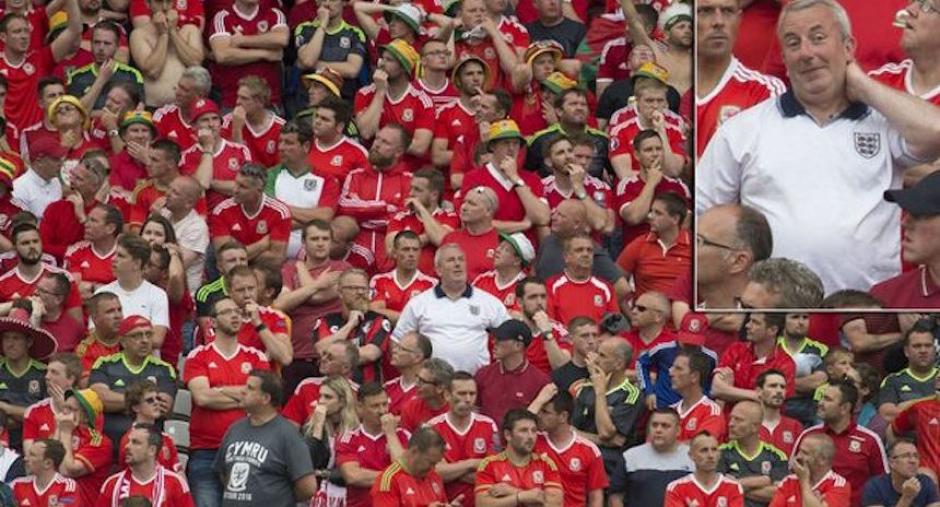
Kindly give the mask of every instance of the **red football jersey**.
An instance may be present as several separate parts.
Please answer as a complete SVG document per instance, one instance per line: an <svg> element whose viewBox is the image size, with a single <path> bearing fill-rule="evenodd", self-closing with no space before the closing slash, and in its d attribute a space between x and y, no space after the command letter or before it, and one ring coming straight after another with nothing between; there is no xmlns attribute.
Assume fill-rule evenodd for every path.
<svg viewBox="0 0 940 507"><path fill-rule="evenodd" d="M548 456L558 467L561 480L564 485L564 507L582 507L587 505L587 498L590 491L607 489L609 482L599 448L594 444L575 433L567 444L557 447L550 441L545 433L539 433L535 445L534 452Z"/></svg>
<svg viewBox="0 0 940 507"><path fill-rule="evenodd" d="M807 428L797 439L793 449L799 449L800 443L805 436L815 434L825 434L833 440L836 458L833 462L832 471L845 479L851 487L852 506L860 505L864 485L869 478L889 472L888 461L884 447L879 436L867 428L853 423L842 432L837 434L832 431L826 426L821 424Z"/></svg>
<svg viewBox="0 0 940 507"><path fill-rule="evenodd" d="M245 145L234 143L223 138L220 144L220 148L213 154L213 172L212 179L220 181L234 181L242 166L253 161L249 150ZM197 170L202 154L199 144L195 144L182 153L180 168L182 174L192 176ZM212 210L228 196L209 189L206 193L208 209Z"/></svg>
<svg viewBox="0 0 940 507"><path fill-rule="evenodd" d="M452 150L459 136L467 134L469 130L479 128L476 122L475 116L473 112L465 107L459 100L456 100L443 106L438 110L438 114L434 129L434 139L446 139L448 148Z"/></svg>
<svg viewBox="0 0 940 507"><path fill-rule="evenodd" d="M385 391L389 398L389 412L396 415L400 415L402 407L416 396L417 390L417 382L409 386L405 385L402 377L400 376L387 381L384 385Z"/></svg>
<svg viewBox="0 0 940 507"><path fill-rule="evenodd" d="M783 94L786 90L784 83L778 79L747 68L736 58L732 57L731 62L714 90L706 96L696 98L696 115L697 119L696 140L696 155L701 156L708 142L722 123L739 112L765 100L770 97Z"/></svg>
<svg viewBox="0 0 940 507"><path fill-rule="evenodd" d="M82 425L73 432L73 452L75 459L83 463L89 471L87 475L77 478L76 481L82 505L93 505L100 492L102 485L108 477L112 463L112 442L107 436L100 432L91 432L87 426Z"/></svg>
<svg viewBox="0 0 940 507"><path fill-rule="evenodd" d="M209 41L218 37L230 37L236 34L251 36L265 34L272 30L280 28L289 29L284 14L280 9L268 6L264 9L258 4L252 13L241 13L236 6L232 6L216 12L210 25L206 27ZM281 79L280 70L283 63L256 60L250 63L238 65L224 65L216 64L212 66L213 83L218 83L222 94L221 107L234 108L239 78L249 75L256 75L267 82L271 91L270 103L275 104L281 103Z"/></svg>
<svg viewBox="0 0 940 507"><path fill-rule="evenodd" d="M496 453L499 446L500 433L497 424L489 417L476 413L471 413L469 426L462 430L453 425L448 414L444 413L429 420L426 424L433 429L442 437L445 442L444 460L448 463L453 463L470 459L481 459ZM445 484L448 499L452 499L462 494L464 495L463 507L470 507L474 506L474 485L458 479Z"/></svg>
<svg viewBox="0 0 940 507"><path fill-rule="evenodd" d="M442 505L447 503L443 481L434 469L430 469L426 476L420 479L408 473L401 462L397 461L386 468L373 485L370 493L373 507L423 507L433 504Z"/></svg>
<svg viewBox="0 0 940 507"><path fill-rule="evenodd" d="M432 418L447 412L449 408L447 403L436 409L431 408L422 398L415 396L409 401L403 404L400 415L401 419L400 425L408 431L413 431L428 421Z"/></svg>
<svg viewBox="0 0 940 507"><path fill-rule="evenodd" d="M455 243L461 247L465 255L468 280L472 280L484 272L493 269L493 260L500 238L496 229L492 229L480 235L472 235L464 229L456 230L445 236L441 244Z"/></svg>
<svg viewBox="0 0 940 507"><path fill-rule="evenodd" d="M406 303L413 297L433 287L438 283L436 279L417 270L411 280L401 283L397 278L395 270L375 275L370 282L370 286L373 302L383 301L387 309L399 312L403 310Z"/></svg>
<svg viewBox="0 0 940 507"><path fill-rule="evenodd" d="M398 212L389 222L385 234L393 236L403 230L409 230L414 232L420 236L425 233L425 229L424 225L418 217L412 212L407 210ZM418 269L424 273L436 273L434 266L434 255L437 248L429 242L422 247L419 259ZM459 217L454 211L446 210L440 207L432 212L432 215L439 224L449 227L453 230L459 229Z"/></svg>
<svg viewBox="0 0 940 507"><path fill-rule="evenodd" d="M681 428L678 441L690 441L702 431L706 431L720 442L724 441L726 430L726 424L725 417L720 406L705 395L684 412L681 410L682 402L678 402L671 406L679 412Z"/></svg>
<svg viewBox="0 0 940 507"><path fill-rule="evenodd" d="M32 280L24 280L18 269L13 269L1 275L0 276L0 302L4 302L19 298L25 298L34 294L39 281L46 272L60 273L66 275L72 283L72 287L65 303L66 310L73 308L81 308L82 302L78 288L70 274L66 271L46 263L42 263L42 271Z"/></svg>
<svg viewBox="0 0 940 507"><path fill-rule="evenodd" d="M587 316L599 322L607 312L618 313L619 309L615 291L609 283L593 276L582 282L578 282L571 279L564 272L549 279L546 283L548 295L548 305L547 312L549 316L563 324L578 316Z"/></svg>
<svg viewBox="0 0 940 507"><path fill-rule="evenodd" d="M526 215L521 199L517 193L513 182L508 179L489 162L481 168L473 170L466 174L462 183L462 189L455 197L454 207L459 210L464 195L475 187L482 186L492 189L497 194L499 206L494 215L494 220L507 221L522 221ZM545 198L542 182L536 173L525 170L519 170L519 176L537 199L547 203Z"/></svg>
<svg viewBox="0 0 940 507"><path fill-rule="evenodd" d="M730 345L719 358L718 368L729 367L734 373L734 386L743 389L756 389L756 378L765 371L772 369L777 369L784 373L787 380L787 397L794 395L795 365L791 357L778 346L775 346L772 354L764 358L757 358L754 353L752 342L738 342Z"/></svg>
<svg viewBox="0 0 940 507"><path fill-rule="evenodd" d="M368 159L368 151L359 143L343 135L333 146L322 146L315 138L311 145L311 149L308 155L308 160L313 172L322 176L330 176L342 183L351 171L366 166Z"/></svg>
<svg viewBox="0 0 940 507"><path fill-rule="evenodd" d="M84 374L87 376L95 362L100 358L121 352L120 340L116 341L113 345L109 346L95 338L93 332L76 346L75 352L81 359Z"/></svg>
<svg viewBox="0 0 940 507"><path fill-rule="evenodd" d="M491 294L501 301L506 308L514 308L517 302L515 292L517 283L526 278L526 271L520 271L517 276L505 284L500 284L497 280L497 270L490 270L479 275L473 280L472 285Z"/></svg>
<svg viewBox="0 0 940 507"><path fill-rule="evenodd" d="M70 506L81 506L77 483L74 479L68 478L56 473L52 480L41 492L35 483L35 476L31 475L14 479L10 486L18 505L25 507L47 507Z"/></svg>
<svg viewBox="0 0 940 507"><path fill-rule="evenodd" d="M154 477L145 482L139 482L133 475L129 469L115 474L108 478L95 502L95 507L120 507L124 499L133 496L141 496L150 500L153 507L194 507L194 502L187 483L181 476L161 466L157 466Z"/></svg>
<svg viewBox="0 0 940 507"><path fill-rule="evenodd" d="M175 443L171 436L164 431L161 450L157 456L157 463L169 471L181 474L185 473L179 460L178 453ZM126 463L126 446L130 429L122 437L120 441L119 451L117 464L123 467Z"/></svg>
<svg viewBox="0 0 940 507"><path fill-rule="evenodd" d="M344 463L355 462L363 469L382 471L392 463L384 433L376 435L370 435L361 424L357 429L345 432L335 444L336 466L341 467ZM371 503L369 489L347 486L347 492L346 503L347 507L368 507ZM402 446L406 448L410 435L409 431L399 428L396 433Z"/></svg>
<svg viewBox="0 0 940 507"><path fill-rule="evenodd" d="M918 437L916 442L920 456L920 465L932 469L936 474L940 469L940 401L932 397L918 402L901 412L893 422L893 429L896 434L903 434L915 432Z"/></svg>
<svg viewBox="0 0 940 507"><path fill-rule="evenodd" d="M599 179L586 174L584 182L585 191L590 198L599 206L603 208L611 208L614 203L612 189L608 184ZM564 200L575 198L573 190L566 195L556 184L554 175L550 175L541 179L543 186L544 196L553 212Z"/></svg>
<svg viewBox="0 0 940 507"><path fill-rule="evenodd" d="M278 163L280 157L278 152L279 136L285 120L273 113L267 125L257 132L246 122L242 129L242 137L243 143L249 150L254 161L266 168L272 167ZM232 140L232 113L223 116L222 136Z"/></svg>
<svg viewBox="0 0 940 507"><path fill-rule="evenodd" d="M390 123L397 123L404 127L412 136L417 129L425 129L434 132L435 110L431 98L421 90L410 84L403 95L396 100L386 95L380 119L380 128ZM366 109L370 104L375 93L375 85L370 85L359 90L354 98L354 111L358 113Z"/></svg>
<svg viewBox="0 0 940 507"><path fill-rule="evenodd" d="M545 347L544 340L541 336L534 337L526 351L526 358L532 365L538 368L550 376L552 371ZM557 321L552 320L552 335L560 348L571 353L573 346L570 337L566 328Z"/></svg>
<svg viewBox="0 0 940 507"><path fill-rule="evenodd" d="M208 219L209 232L211 237L229 236L247 246L255 243L267 236L271 242L288 242L291 230L291 216L288 207L279 201L267 195L263 195L261 205L258 211L249 216L243 206L235 202L234 198L226 199L214 208Z"/></svg>
<svg viewBox="0 0 940 507"><path fill-rule="evenodd" d="M460 95L459 91L453 83L449 79L445 78L445 84L437 90L432 88L420 79L415 79L412 84L417 88L424 92L431 100L436 112L438 112L444 107L457 102ZM421 50L416 47L415 49Z"/></svg>
<svg viewBox="0 0 940 507"><path fill-rule="evenodd" d="M271 367L266 355L259 350L241 345L233 356L227 358L212 344L198 346L187 355L183 379L186 384L198 377L207 377L210 387L233 386L243 386L247 381L248 373L255 368L270 369ZM200 407L199 405L193 404L190 420L190 437L192 449L217 449L220 445L224 434L230 425L245 415L243 409L215 410Z"/></svg>
<svg viewBox="0 0 940 507"><path fill-rule="evenodd" d="M609 128L610 146L609 158L613 158L622 155L629 155L631 160L631 169L636 172L640 166L635 154L632 141L639 132L652 127L641 124L641 119L637 116ZM665 126L670 150L681 157L686 157L686 141L684 132L677 126L665 121Z"/></svg>
<svg viewBox="0 0 940 507"><path fill-rule="evenodd" d="M612 114L609 123L608 132L618 125L624 123L637 116L638 114L635 104L628 104L616 110ZM671 109L666 109L662 111L665 122L674 126L680 130L684 131L687 123L685 118L681 115L672 111Z"/></svg>
<svg viewBox="0 0 940 507"><path fill-rule="evenodd" d="M789 456L792 454L796 440L803 430L803 426L799 421L782 415L777 425L771 429L763 422L760 431L760 440L768 443L781 450Z"/></svg>
<svg viewBox="0 0 940 507"><path fill-rule="evenodd" d="M852 488L845 478L830 470L813 488L818 500L823 501L829 507L849 507L852 496ZM802 490L799 479L791 473L778 486L769 507L803 507Z"/></svg>
<svg viewBox="0 0 940 507"><path fill-rule="evenodd" d="M632 44L628 43L625 37L619 37L609 41L603 46L597 71L597 80L609 83L630 77L631 71L628 67L628 61L629 55L633 48Z"/></svg>
<svg viewBox="0 0 940 507"><path fill-rule="evenodd" d="M50 138L54 140L58 140L59 136L58 132L54 130L50 130L44 122L38 122L21 130L19 138L19 148L18 152L24 160L30 160L29 147L33 145L41 138ZM11 146L11 148L17 148Z"/></svg>
<svg viewBox="0 0 940 507"><path fill-rule="evenodd" d="M39 106L38 83L41 78L50 75L55 64L54 57L50 46L46 45L27 54L21 63L15 65L8 62L5 53L0 55L0 73L8 80L8 87L6 100L4 104L4 117L10 122L16 125L32 125L44 119L44 113Z"/></svg>
<svg viewBox="0 0 940 507"><path fill-rule="evenodd" d="M154 124L160 137L169 139L177 143L180 147L181 151L185 152L191 147L198 144L198 140L195 127L191 125L183 118L181 109L176 104L168 104L156 110L153 115Z"/></svg>
<svg viewBox="0 0 940 507"><path fill-rule="evenodd" d="M628 177L620 180L617 184L613 207L618 222L623 224L621 213L625 207L639 197L646 183L645 180L641 179L637 171ZM683 198L690 207L692 202L691 192L681 180L664 176L654 189L654 196L660 195L667 192L672 192ZM650 232L649 223L645 221L635 225L623 225L624 245L628 245L633 239L645 235Z"/></svg>
<svg viewBox="0 0 940 507"><path fill-rule="evenodd" d="M526 490L538 488L543 490L554 489L563 489L561 478L556 464L549 458L541 454L532 453L529 461L526 465L519 467L513 464L506 451L487 457L481 463L476 473L475 494L485 494L495 485L504 483L521 490Z"/></svg>
<svg viewBox="0 0 940 507"><path fill-rule="evenodd" d="M744 499L743 490L739 483L727 476L718 473L718 482L710 488L706 488L698 483L693 473L667 484L664 507L688 507L694 505L700 507L744 507Z"/></svg>
<svg viewBox="0 0 940 507"><path fill-rule="evenodd" d="M306 422L319 398L320 386L327 377L313 377L305 379L298 384L293 394L282 410L282 416L301 425ZM354 392L358 391L359 385L347 378Z"/></svg>
<svg viewBox="0 0 940 507"><path fill-rule="evenodd" d="M917 94L912 90L913 70L913 62L910 58L897 63L889 63L875 70L869 72L869 75L876 80L893 88L912 95L917 95L921 98L936 105L940 105L940 87L936 87L925 94Z"/></svg>
<svg viewBox="0 0 940 507"><path fill-rule="evenodd" d="M49 438L54 438L56 428L55 413L52 407L52 402L51 398L46 398L29 406L24 413L22 436L23 440L37 440ZM104 418L103 414L99 414L96 419L95 424L97 430L101 432L104 422Z"/></svg>
<svg viewBox="0 0 940 507"><path fill-rule="evenodd" d="M108 252L102 254L95 251L91 243L87 241L75 244L66 251L64 263L64 268L84 281L99 284L107 284L115 280L115 276L112 271L112 263L116 250L116 245Z"/></svg>

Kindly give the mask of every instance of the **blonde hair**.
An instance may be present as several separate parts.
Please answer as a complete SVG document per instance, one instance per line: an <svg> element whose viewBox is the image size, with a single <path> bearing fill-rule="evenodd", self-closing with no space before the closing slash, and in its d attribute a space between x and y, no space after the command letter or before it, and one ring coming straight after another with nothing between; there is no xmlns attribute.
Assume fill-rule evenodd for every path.
<svg viewBox="0 0 940 507"><path fill-rule="evenodd" d="M356 396L349 381L346 378L338 376L331 376L324 380L321 385L321 389L328 388L335 393L342 403L342 407L340 410L340 421L338 426L333 428L327 420L327 432L331 435L338 435L354 429L359 425L358 415L356 409ZM308 437L312 437L313 426L309 420L304 426L303 431L304 435Z"/></svg>

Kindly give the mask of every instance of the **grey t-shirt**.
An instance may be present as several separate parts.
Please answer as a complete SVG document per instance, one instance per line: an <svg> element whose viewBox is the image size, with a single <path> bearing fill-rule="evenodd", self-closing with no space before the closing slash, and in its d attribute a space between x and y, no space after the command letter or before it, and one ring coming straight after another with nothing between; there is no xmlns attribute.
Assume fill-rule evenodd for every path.
<svg viewBox="0 0 940 507"><path fill-rule="evenodd" d="M314 472L308 450L297 429L283 417L279 415L262 426L252 426L247 417L235 422L225 434L214 464L216 472L220 474L224 485L222 506L229 507L262 505L266 507L295 507L296 503L293 488L294 482Z"/></svg>

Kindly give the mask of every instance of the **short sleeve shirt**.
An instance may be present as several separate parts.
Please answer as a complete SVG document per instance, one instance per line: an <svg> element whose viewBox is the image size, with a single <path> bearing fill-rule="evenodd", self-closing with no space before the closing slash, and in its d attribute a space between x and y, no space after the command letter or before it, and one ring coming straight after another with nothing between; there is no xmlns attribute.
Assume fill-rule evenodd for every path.
<svg viewBox="0 0 940 507"><path fill-rule="evenodd" d="M112 391L118 393L124 393L134 383L146 380L151 380L156 384L159 391L174 397L176 393L176 374L173 366L166 362L149 355L141 365L135 367L129 364L123 353L119 353L114 355L101 358L93 365L89 377L89 385L102 384ZM123 411L106 413L104 430L107 435L117 442L124 433L129 429L132 422L132 418Z"/></svg>

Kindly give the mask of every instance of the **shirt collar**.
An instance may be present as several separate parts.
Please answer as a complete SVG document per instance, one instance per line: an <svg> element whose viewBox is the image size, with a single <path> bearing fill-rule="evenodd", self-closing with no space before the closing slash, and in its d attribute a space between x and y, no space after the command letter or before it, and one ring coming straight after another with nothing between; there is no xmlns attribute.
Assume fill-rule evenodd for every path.
<svg viewBox="0 0 940 507"><path fill-rule="evenodd" d="M808 115L805 108L796 97L791 88L786 91L779 99L779 106L784 117L791 118L803 114ZM866 104L859 102L851 102L848 107L839 114L837 118L843 118L855 121L861 119L870 113L870 108Z"/></svg>
<svg viewBox="0 0 940 507"><path fill-rule="evenodd" d="M933 279L926 266L921 266L921 288L923 297L930 297L940 292L940 286Z"/></svg>
<svg viewBox="0 0 940 507"><path fill-rule="evenodd" d="M443 290L441 284L439 284L434 287L434 292L435 296L439 299L448 297ZM471 285L467 284L466 288L460 297L470 299L473 293L473 289Z"/></svg>

